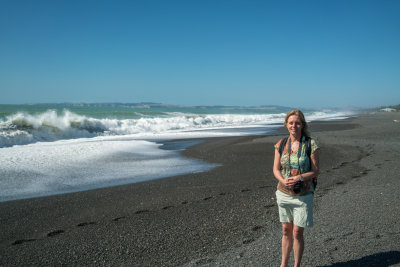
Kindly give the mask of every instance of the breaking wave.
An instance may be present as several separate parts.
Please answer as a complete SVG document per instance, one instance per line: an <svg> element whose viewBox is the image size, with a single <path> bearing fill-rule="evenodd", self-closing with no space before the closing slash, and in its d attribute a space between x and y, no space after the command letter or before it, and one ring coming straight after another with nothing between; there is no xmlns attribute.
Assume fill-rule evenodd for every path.
<svg viewBox="0 0 400 267"><path fill-rule="evenodd" d="M65 139L86 138L99 136L122 135L137 135L150 137L155 134L202 130L205 129L215 129L241 127L264 126L282 122L285 115L284 113L266 114L192 114L175 112L167 113L153 117L146 116L141 118L129 119L92 118L74 113L68 110L59 113L54 110L48 110L42 113L32 115L24 112L19 112L6 117L4 120L0 120L0 147L7 147L17 145L23 145L43 141L53 141ZM313 114L313 120L318 119L329 119L347 115L338 113L330 114L323 112Z"/></svg>

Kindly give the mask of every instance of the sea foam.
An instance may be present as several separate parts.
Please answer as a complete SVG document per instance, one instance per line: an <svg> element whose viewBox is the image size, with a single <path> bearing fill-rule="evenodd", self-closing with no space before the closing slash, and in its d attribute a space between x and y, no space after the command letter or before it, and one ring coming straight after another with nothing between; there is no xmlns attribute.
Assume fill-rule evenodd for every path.
<svg viewBox="0 0 400 267"><path fill-rule="evenodd" d="M115 138L103 137L99 138L92 138L72 140L65 140L54 142L41 142L29 145L9 147L0 149L0 201L78 191L96 188L137 182L186 173L203 171L216 166L195 160L181 157L177 151L160 149L161 144L140 140L119 140Z"/></svg>

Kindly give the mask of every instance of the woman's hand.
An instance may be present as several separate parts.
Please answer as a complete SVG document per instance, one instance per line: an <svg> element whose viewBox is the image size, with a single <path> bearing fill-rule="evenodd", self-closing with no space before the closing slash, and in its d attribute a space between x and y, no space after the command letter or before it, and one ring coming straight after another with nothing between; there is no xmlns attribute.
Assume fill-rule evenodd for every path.
<svg viewBox="0 0 400 267"><path fill-rule="evenodd" d="M298 181L297 180L295 176L293 176L286 179L284 179L280 182L286 187L289 188L293 188L294 184Z"/></svg>
<svg viewBox="0 0 400 267"><path fill-rule="evenodd" d="M281 184L285 187L288 188L292 188L294 186L293 179L294 178L290 177L289 178L281 180Z"/></svg>
<svg viewBox="0 0 400 267"><path fill-rule="evenodd" d="M281 182L284 186L289 188L293 188L295 183L301 180L301 176L299 175L295 175L297 176L292 176L286 179L283 179Z"/></svg>

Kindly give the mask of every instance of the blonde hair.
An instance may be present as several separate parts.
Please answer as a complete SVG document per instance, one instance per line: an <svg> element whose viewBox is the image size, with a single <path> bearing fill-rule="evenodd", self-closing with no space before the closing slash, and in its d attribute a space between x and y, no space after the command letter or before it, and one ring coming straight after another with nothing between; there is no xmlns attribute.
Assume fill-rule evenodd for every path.
<svg viewBox="0 0 400 267"><path fill-rule="evenodd" d="M287 130L287 125L289 117L293 115L297 115L301 121L302 123L302 135L305 136L309 137L310 135L308 131L308 126L303 113L302 112L302 111L295 109L293 109L286 114L285 119L284 125Z"/></svg>

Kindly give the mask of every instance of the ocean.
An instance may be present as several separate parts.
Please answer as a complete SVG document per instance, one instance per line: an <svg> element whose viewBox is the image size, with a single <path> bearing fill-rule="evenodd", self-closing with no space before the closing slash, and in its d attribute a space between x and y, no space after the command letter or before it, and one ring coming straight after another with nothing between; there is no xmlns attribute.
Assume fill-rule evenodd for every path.
<svg viewBox="0 0 400 267"><path fill-rule="evenodd" d="M30 105L0 105L0 202L19 199L59 194L138 182L169 177L182 174L206 171L218 166L197 160L182 157L179 151L197 142L188 139L197 138L269 134L282 125L285 114L291 108L275 106L245 107L209 106L189 107L148 103L132 104L116 104L52 104ZM341 119L356 115L354 111L343 111L324 109L306 109L305 114L307 121ZM188 141L169 142L176 139Z"/></svg>

